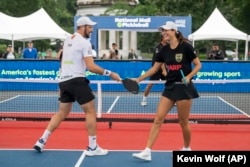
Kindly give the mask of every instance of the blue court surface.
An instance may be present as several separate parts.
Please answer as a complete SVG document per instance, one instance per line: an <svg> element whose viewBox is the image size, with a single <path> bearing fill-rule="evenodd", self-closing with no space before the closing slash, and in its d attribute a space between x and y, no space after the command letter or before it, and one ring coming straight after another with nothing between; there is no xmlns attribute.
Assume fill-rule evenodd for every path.
<svg viewBox="0 0 250 167"><path fill-rule="evenodd" d="M42 153L39 153L33 150L7 150L0 149L0 163L1 167L137 167L141 166L146 167L172 167L172 152L156 151L152 152L152 161L148 162L142 160L136 159L132 157L132 153L139 151L110 151L109 154L104 156L86 157L83 151L77 150L47 150Z"/></svg>
<svg viewBox="0 0 250 167"><path fill-rule="evenodd" d="M16 114L26 113L39 114L43 114L55 112L58 110L58 104L59 104L57 96L48 96L22 95L18 95L5 100L0 101L0 114L6 113L11 114L11 113ZM108 95L102 97L102 114L129 114L133 115L137 114L141 114L145 115L150 114L154 114L156 110L159 99L159 96L149 96L147 106L142 106L140 105L142 97L138 95L132 96L112 96ZM248 114L225 100L219 96L202 96L193 100L193 105L191 111L191 116L202 115L206 118L206 116L220 117L221 116L240 117L244 118L250 117ZM72 113L82 113L82 111L77 103L74 103L72 109ZM176 107L173 107L169 114L176 115ZM97 105L97 96L96 99L96 108L98 108Z"/></svg>
<svg viewBox="0 0 250 167"><path fill-rule="evenodd" d="M30 149L0 149L0 167L141 167L139 166L148 167L171 167L173 162L172 159L172 151L152 151L152 162L146 162L132 157L132 153L139 151L117 150L110 150L109 154L105 156L90 157L86 157L82 150L52 150L46 149L42 154ZM56 96L17 95L13 97L0 101L0 116L7 113L14 116L20 114L20 115L27 114L41 114L52 113L58 111L58 97ZM105 95L102 99L102 114L119 114L130 117L145 115L154 115L159 100L159 96L149 96L147 106L140 106L141 96L115 96ZM249 115L235 106L219 96L201 96L200 98L194 99L191 113L191 116L204 116L204 118L220 116L226 117L227 115L231 117L250 117ZM73 103L72 113L83 113L77 103ZM175 115L176 115L176 106L169 113ZM96 107L97 105L97 98L96 100Z"/></svg>

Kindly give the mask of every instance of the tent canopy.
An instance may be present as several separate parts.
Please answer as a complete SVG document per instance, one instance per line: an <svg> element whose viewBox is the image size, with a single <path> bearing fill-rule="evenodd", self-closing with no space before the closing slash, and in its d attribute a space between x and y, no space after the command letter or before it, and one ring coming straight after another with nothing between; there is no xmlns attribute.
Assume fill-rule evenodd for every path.
<svg viewBox="0 0 250 167"><path fill-rule="evenodd" d="M247 40L247 34L243 32L242 32L231 25L225 18L218 9L219 8L215 8L211 15L209 17L203 25L196 31L188 36L189 40L195 41L200 40L223 40L230 41Z"/></svg>
<svg viewBox="0 0 250 167"><path fill-rule="evenodd" d="M64 39L68 36L70 35L70 34L57 25L46 12L42 7L41 9L35 12L30 15L23 17L12 17L7 15L0 12L0 39L12 40L26 41L30 40L49 39Z"/></svg>
<svg viewBox="0 0 250 167"><path fill-rule="evenodd" d="M236 41L236 48L238 52L238 41L241 40L247 41L245 43L245 58L243 59L247 60L248 48L248 35L232 26L225 18L218 9L219 8L215 8L211 15L209 17L203 25L197 30L193 33L188 36L189 40L193 41L193 45L194 45L194 41L203 40L219 40L232 41Z"/></svg>

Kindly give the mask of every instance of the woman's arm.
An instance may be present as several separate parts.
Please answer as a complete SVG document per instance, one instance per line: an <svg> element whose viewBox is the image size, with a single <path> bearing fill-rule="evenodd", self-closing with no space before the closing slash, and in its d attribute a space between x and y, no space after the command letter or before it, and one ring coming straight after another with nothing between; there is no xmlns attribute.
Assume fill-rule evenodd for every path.
<svg viewBox="0 0 250 167"><path fill-rule="evenodd" d="M161 68L162 62L155 62L153 66L147 71L142 75L135 80L138 82L142 82L140 81L144 80L149 77L156 73Z"/></svg>
<svg viewBox="0 0 250 167"><path fill-rule="evenodd" d="M196 59L193 59L192 63L194 64L194 68L193 69L186 77L187 82L189 83L191 78L198 72L200 71L198 70L200 70L202 66L200 61L198 57L194 58Z"/></svg>

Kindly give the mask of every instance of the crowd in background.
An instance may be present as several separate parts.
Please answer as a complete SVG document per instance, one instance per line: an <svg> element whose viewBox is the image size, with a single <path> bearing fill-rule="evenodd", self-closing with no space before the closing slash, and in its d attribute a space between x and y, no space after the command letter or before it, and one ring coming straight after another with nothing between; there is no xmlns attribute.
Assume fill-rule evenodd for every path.
<svg viewBox="0 0 250 167"><path fill-rule="evenodd" d="M26 48L22 49L18 49L20 50L17 52L15 52L12 45L10 44L6 46L6 51L2 53L0 51L0 59L58 59L57 57L57 53L62 47L63 43L60 43L60 46L56 49L49 48L44 51L40 52L34 45L33 41L28 41L27 44ZM128 51L128 55L123 56L119 50L117 44L115 43L113 43L111 47L106 53L98 55L98 53L94 45L92 45L92 50L93 58L96 59L110 59L114 60L131 59L138 59L141 57L136 54L134 49L132 48Z"/></svg>
<svg viewBox="0 0 250 167"><path fill-rule="evenodd" d="M11 44L7 45L6 50L6 51L2 53L0 51L0 58L3 59L21 59L19 58L28 59L57 59L57 54L58 50L54 50L50 48L46 49L46 51L40 52L37 49L34 45L32 41L28 41L27 46L27 47L20 51L18 52L20 53L15 53L15 52L12 45Z"/></svg>
<svg viewBox="0 0 250 167"><path fill-rule="evenodd" d="M57 59L57 54L58 50L62 47L62 43L61 43L59 48L55 50L48 48L46 51L40 52L36 49L32 41L28 41L27 45L28 46L19 52L21 53L15 53L15 52L12 45L10 44L6 46L6 51L2 53L0 51L0 59L17 59L21 58L28 59ZM117 60L130 60L143 59L142 56L137 54L133 48L132 48L128 51L128 55L123 56L118 49L117 43L113 43L111 47L108 52L101 54L103 55L98 55L98 54L94 46L92 44L92 50L93 58L96 59ZM231 53L229 53L233 55L228 55L227 52L229 51L224 51L220 49L219 45L217 43L213 43L211 50L207 54L207 60L228 60L228 56L235 57L237 57L237 54L235 50ZM237 59L232 59L235 60L239 60Z"/></svg>

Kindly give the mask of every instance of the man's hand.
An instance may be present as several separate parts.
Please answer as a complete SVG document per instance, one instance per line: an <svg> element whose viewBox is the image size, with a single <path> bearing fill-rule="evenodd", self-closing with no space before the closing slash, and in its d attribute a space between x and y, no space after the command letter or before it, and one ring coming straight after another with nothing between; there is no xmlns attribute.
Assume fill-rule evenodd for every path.
<svg viewBox="0 0 250 167"><path fill-rule="evenodd" d="M119 75L120 74L118 74L114 72L113 71L110 75L110 76L113 80L120 81L121 81L121 79Z"/></svg>

